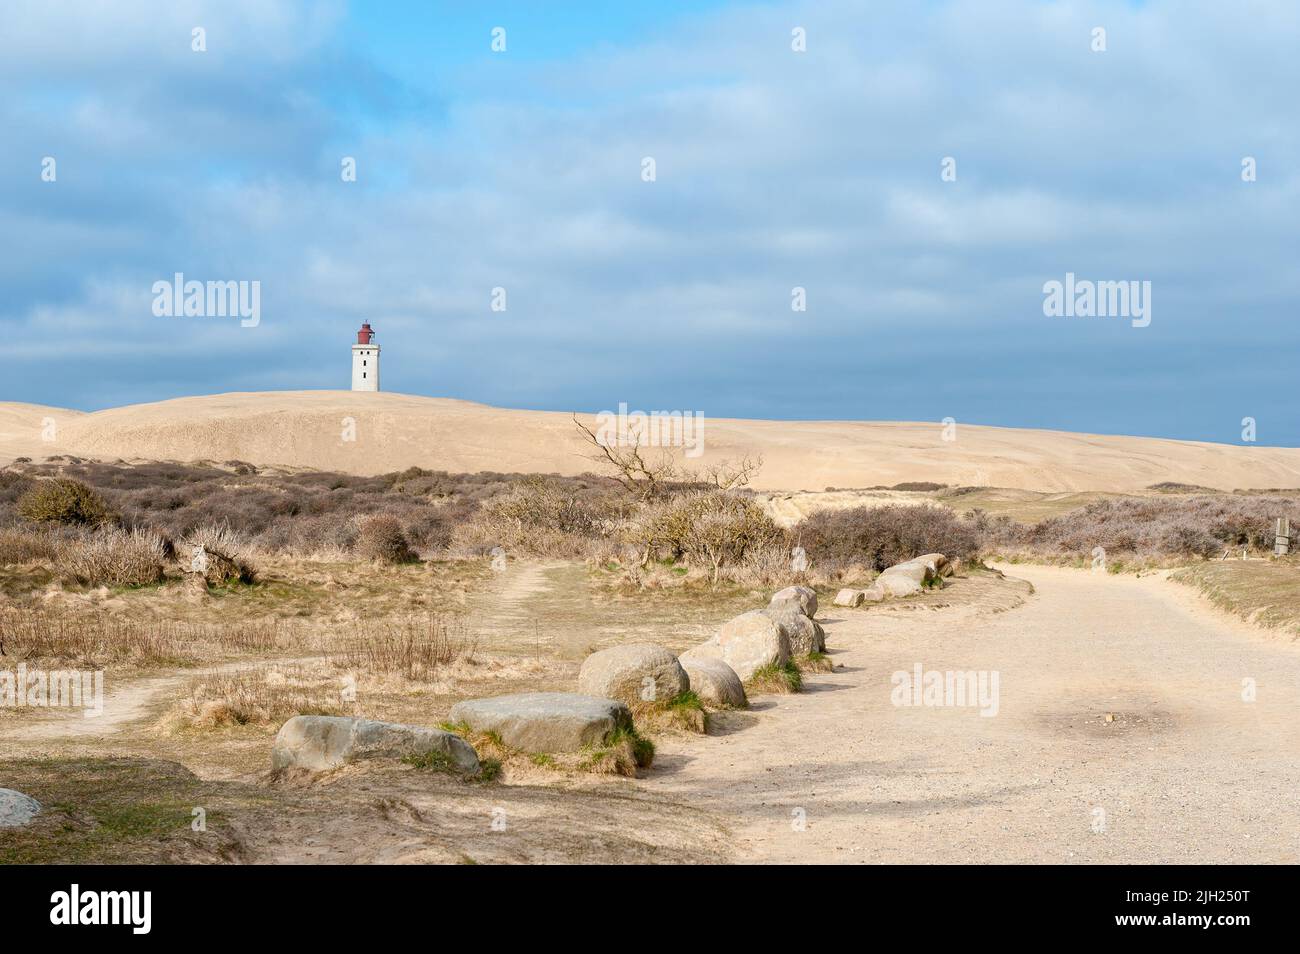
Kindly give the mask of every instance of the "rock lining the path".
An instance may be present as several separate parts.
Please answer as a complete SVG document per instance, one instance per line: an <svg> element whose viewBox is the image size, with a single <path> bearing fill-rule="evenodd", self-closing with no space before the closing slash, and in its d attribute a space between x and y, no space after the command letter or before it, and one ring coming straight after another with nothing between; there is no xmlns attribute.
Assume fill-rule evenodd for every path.
<svg viewBox="0 0 1300 954"><path fill-rule="evenodd" d="M789 637L784 627L764 610L752 610L729 620L713 638L683 654L682 659L703 657L720 659L733 669L742 680L749 680L757 670L771 664L783 665L789 661L791 653Z"/></svg>
<svg viewBox="0 0 1300 954"><path fill-rule="evenodd" d="M630 709L621 701L576 693L532 692L461 701L451 708L450 718L453 722L464 723L477 732L495 732L507 746L533 753L569 752L603 744L616 729L634 727Z"/></svg>
<svg viewBox="0 0 1300 954"><path fill-rule="evenodd" d="M598 651L589 655L582 665L578 677L578 693L598 698L612 699L634 705L640 702L667 702L691 688L689 677L674 654L660 646L652 644L627 644Z"/></svg>
<svg viewBox="0 0 1300 954"><path fill-rule="evenodd" d="M772 597L769 603L769 608L777 608L779 603L794 602L798 604L802 612L810 619L815 618L818 608L818 598L816 592L813 588L802 585L794 585L779 590Z"/></svg>
<svg viewBox="0 0 1300 954"><path fill-rule="evenodd" d="M734 670L720 659L704 656L695 656L688 658L683 657L681 662L690 679L691 688L704 704L720 708L747 708L748 704L742 681Z"/></svg>
<svg viewBox="0 0 1300 954"><path fill-rule="evenodd" d="M272 766L275 771L297 767L316 772L328 771L356 761L375 759L392 759L439 754L447 759L450 767L468 774L476 774L481 768L473 746L455 734L439 729L348 717L309 715L294 717L287 721L276 736L272 754Z"/></svg>

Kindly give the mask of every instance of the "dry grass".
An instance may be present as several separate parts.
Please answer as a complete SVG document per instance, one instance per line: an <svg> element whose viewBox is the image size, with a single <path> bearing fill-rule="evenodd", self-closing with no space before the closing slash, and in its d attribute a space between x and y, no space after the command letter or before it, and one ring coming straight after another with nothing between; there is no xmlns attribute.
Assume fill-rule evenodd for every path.
<svg viewBox="0 0 1300 954"><path fill-rule="evenodd" d="M274 620L203 624L165 620L139 621L101 614L89 616L42 608L31 608L23 610L9 609L0 612L0 640L7 655L17 660L56 660L73 662L90 668L110 662L129 663L144 666L159 665L186 666L232 652L265 654L279 650L293 642L293 635L286 623Z"/></svg>
<svg viewBox="0 0 1300 954"><path fill-rule="evenodd" d="M505 771L510 777L521 776L527 778L536 776L539 770L543 773L613 775L636 778L638 768L647 768L652 764L655 752L653 743L634 728L619 727L600 744L590 746L580 753L528 753L509 748L495 732L476 732L464 723L443 722L439 728L459 735L472 745L482 761L487 760L494 764L494 772Z"/></svg>
<svg viewBox="0 0 1300 954"><path fill-rule="evenodd" d="M0 565L17 565L36 562L53 563L59 556L62 542L59 537L48 532L22 527L0 529Z"/></svg>
<svg viewBox="0 0 1300 954"><path fill-rule="evenodd" d="M792 694L802 691L802 674L798 666L793 662L787 662L784 666L773 663L759 668L745 684L746 694L750 696L765 694Z"/></svg>
<svg viewBox="0 0 1300 954"><path fill-rule="evenodd" d="M121 587L144 586L161 582L164 578L168 545L162 536L154 531L138 529L127 531L114 527L104 527L82 538L67 541L60 548L55 562L64 577L84 585Z"/></svg>
<svg viewBox="0 0 1300 954"><path fill-rule="evenodd" d="M344 698L345 685L339 680L324 680L320 675L296 666L285 666L217 674L196 679L186 694L160 721L159 727L165 734L187 729L211 729L232 726L279 726L296 715L343 715L350 707Z"/></svg>
<svg viewBox="0 0 1300 954"><path fill-rule="evenodd" d="M696 693L688 690L675 698L666 702L640 703L632 707L635 724L643 730L655 732L670 731L681 731L698 734L707 734L708 715L703 704Z"/></svg>
<svg viewBox="0 0 1300 954"><path fill-rule="evenodd" d="M814 652L795 658L792 662L801 672L810 673L828 673L834 670L834 663L829 656L821 652Z"/></svg>
<svg viewBox="0 0 1300 954"><path fill-rule="evenodd" d="M374 674L396 675L411 681L429 681L438 670L460 660L473 660L477 645L461 620L451 615L435 613L423 617L390 619L364 623L355 628L356 639L352 646L330 656L336 666L355 669Z"/></svg>
<svg viewBox="0 0 1300 954"><path fill-rule="evenodd" d="M1207 562L1175 573L1171 579L1199 588L1217 606L1256 625L1281 631L1293 637L1300 637L1300 558L1293 557L1279 560L1232 560Z"/></svg>

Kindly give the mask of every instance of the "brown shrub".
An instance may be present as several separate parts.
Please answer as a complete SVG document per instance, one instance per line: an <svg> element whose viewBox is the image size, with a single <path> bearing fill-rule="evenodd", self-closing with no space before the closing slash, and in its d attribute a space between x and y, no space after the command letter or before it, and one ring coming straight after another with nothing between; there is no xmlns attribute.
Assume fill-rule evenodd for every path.
<svg viewBox="0 0 1300 954"><path fill-rule="evenodd" d="M976 526L946 508L931 506L895 505L820 511L803 519L790 531L794 540L806 550L810 561L824 570L858 563L879 571L925 553L938 552L951 557L970 558L978 552L982 541Z"/></svg>
<svg viewBox="0 0 1300 954"><path fill-rule="evenodd" d="M52 563L57 559L62 545L62 540L56 535L40 530L20 527L0 529L0 565L17 564L36 562Z"/></svg>
<svg viewBox="0 0 1300 954"><path fill-rule="evenodd" d="M1300 526L1300 501L1293 497L1208 495L1188 497L1155 497L1112 499L1092 502L1082 508L1026 527L1007 523L990 528L990 543L1008 547L1019 547L1049 555L1086 556L1099 546L1109 554L1126 552L1144 555L1213 556L1230 547L1270 552L1274 542L1276 517L1288 517L1293 527Z"/></svg>
<svg viewBox="0 0 1300 954"><path fill-rule="evenodd" d="M752 500L734 493L712 490L682 492L647 504L623 526L623 537L641 552L643 566L656 556L679 559L707 568L714 583L719 581L724 569L737 567L757 553L766 553L785 544L785 532Z"/></svg>
<svg viewBox="0 0 1300 954"><path fill-rule="evenodd" d="M357 541L355 547L357 554L364 558L390 564L399 564L413 561L417 557L411 550L401 524L395 516L385 513L364 517L359 521Z"/></svg>
<svg viewBox="0 0 1300 954"><path fill-rule="evenodd" d="M168 547L161 535L153 531L139 530L125 531L116 527L102 527L87 535L64 542L59 548L55 564L65 577L91 586L141 586L159 582L165 577L164 564Z"/></svg>
<svg viewBox="0 0 1300 954"><path fill-rule="evenodd" d="M188 572L201 572L207 584L219 586L237 583L250 584L256 581L256 570L251 555L251 549L241 536L226 525L216 526L209 525L195 529L183 541L178 555L182 569ZM204 554L200 562L201 570L196 568L196 558L201 547Z"/></svg>

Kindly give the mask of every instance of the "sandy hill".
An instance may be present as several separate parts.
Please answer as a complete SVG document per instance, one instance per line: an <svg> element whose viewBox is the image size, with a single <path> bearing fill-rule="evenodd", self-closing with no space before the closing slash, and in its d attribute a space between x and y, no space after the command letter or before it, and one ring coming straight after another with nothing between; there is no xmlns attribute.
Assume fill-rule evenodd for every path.
<svg viewBox="0 0 1300 954"><path fill-rule="evenodd" d="M340 391L229 393L86 412L0 402L0 464L22 455L38 459L58 454L104 459L233 460L370 474L418 466L455 472L479 471L580 473L593 467L569 414L500 409L468 402L388 393L369 394ZM769 490L822 490L827 487L858 488L917 481L1054 491L1136 492L1164 480L1219 488L1300 487L1300 449L1257 447L958 424L956 441L944 442L939 423L707 420L703 427L705 455L687 463L696 466L746 454L762 454L765 463L753 486ZM44 419L56 422L55 441L41 440ZM342 439L350 420L355 421L355 441Z"/></svg>

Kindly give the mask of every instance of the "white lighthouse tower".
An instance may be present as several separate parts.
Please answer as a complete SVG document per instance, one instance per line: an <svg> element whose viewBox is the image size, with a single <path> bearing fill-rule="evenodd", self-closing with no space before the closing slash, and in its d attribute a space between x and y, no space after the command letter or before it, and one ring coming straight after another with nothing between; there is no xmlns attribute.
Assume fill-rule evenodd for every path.
<svg viewBox="0 0 1300 954"><path fill-rule="evenodd" d="M352 347L352 391L379 391L379 358L380 346L373 341L375 334L368 322L364 322L357 334L357 342Z"/></svg>

